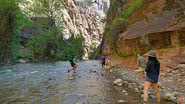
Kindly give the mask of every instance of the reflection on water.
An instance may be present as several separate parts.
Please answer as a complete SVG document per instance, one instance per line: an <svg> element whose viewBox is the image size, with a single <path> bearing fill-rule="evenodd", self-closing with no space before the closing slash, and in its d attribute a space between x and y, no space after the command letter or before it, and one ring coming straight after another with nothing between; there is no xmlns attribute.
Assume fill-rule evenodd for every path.
<svg viewBox="0 0 185 104"><path fill-rule="evenodd" d="M73 104L77 103L92 104L111 104L115 103L119 100L124 100L128 102L128 104L137 104L141 103L141 99L139 94L137 94L126 88L124 89L128 91L129 95L125 97L125 94L121 92L124 88L117 87L112 85L111 80L108 76L101 77L102 70L101 66L98 61L87 61L78 63L79 67L78 68L78 74L74 80L68 80L67 74L67 70L70 69L70 64L67 62L60 62L53 64L46 63L38 64L19 64L12 66L6 66L0 67L0 104Z"/></svg>

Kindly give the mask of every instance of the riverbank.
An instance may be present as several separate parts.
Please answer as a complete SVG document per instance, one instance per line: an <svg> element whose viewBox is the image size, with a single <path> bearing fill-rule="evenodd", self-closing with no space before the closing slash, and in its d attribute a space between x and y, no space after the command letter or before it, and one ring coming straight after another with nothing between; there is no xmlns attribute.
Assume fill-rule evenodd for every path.
<svg viewBox="0 0 185 104"><path fill-rule="evenodd" d="M181 100L180 96L181 97L185 99L185 67L182 66L177 69L173 71L170 73L161 74L159 84L159 90L161 95L162 101L164 100L176 103L179 101L177 100ZM125 88L125 86L131 89L135 90L135 92L140 94L142 99L143 95L143 86L145 79L140 77L135 71L131 70L119 65L118 65L106 70L110 72L111 76L112 74L115 78L115 82L117 79L121 79L122 80L121 84L118 84L118 86L122 86L122 84ZM181 104L185 104L185 100L184 103L178 103ZM152 94L151 97L154 97Z"/></svg>

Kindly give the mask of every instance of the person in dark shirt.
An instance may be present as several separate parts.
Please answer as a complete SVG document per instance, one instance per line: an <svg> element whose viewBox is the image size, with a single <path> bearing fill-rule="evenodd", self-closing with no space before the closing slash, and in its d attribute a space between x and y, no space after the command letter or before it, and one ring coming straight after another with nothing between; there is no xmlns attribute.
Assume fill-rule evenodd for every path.
<svg viewBox="0 0 185 104"><path fill-rule="evenodd" d="M76 75L76 71L77 67L76 63L71 59L69 60L72 67L72 69L68 70L68 74L69 73L73 70L73 75Z"/></svg>
<svg viewBox="0 0 185 104"><path fill-rule="evenodd" d="M104 55L103 55L101 59L102 67L106 66L105 65L105 63L106 59Z"/></svg>
<svg viewBox="0 0 185 104"><path fill-rule="evenodd" d="M148 60L146 64L145 73L146 71L146 77L144 85L144 102L147 103L148 97L148 91L150 87L152 87L154 91L154 95L156 96L158 104L159 102L160 104L160 96L158 92L158 79L160 72L160 63L157 58L156 52L153 50L151 50L148 54Z"/></svg>

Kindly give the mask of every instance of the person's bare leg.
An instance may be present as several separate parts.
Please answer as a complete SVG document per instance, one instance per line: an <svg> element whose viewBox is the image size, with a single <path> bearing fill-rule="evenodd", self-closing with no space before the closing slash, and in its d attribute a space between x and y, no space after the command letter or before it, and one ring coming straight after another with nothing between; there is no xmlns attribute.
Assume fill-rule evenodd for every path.
<svg viewBox="0 0 185 104"><path fill-rule="evenodd" d="M75 76L76 72L77 66L75 65L73 68L73 73Z"/></svg>
<svg viewBox="0 0 185 104"><path fill-rule="evenodd" d="M73 68L69 70L68 69L68 73L72 71L73 70L75 69Z"/></svg>
<svg viewBox="0 0 185 104"><path fill-rule="evenodd" d="M151 85L151 83L146 81L145 80L144 87L144 97L143 98L144 102L147 102L148 100L148 91Z"/></svg>
<svg viewBox="0 0 185 104"><path fill-rule="evenodd" d="M157 99L157 103L160 103L160 95L158 91L158 83L152 83L152 87L154 91L154 95L155 95Z"/></svg>

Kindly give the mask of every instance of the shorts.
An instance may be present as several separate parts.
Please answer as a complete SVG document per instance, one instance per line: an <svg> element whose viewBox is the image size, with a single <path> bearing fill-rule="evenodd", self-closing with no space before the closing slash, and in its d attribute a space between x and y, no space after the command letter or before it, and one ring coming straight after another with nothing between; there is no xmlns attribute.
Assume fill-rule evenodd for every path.
<svg viewBox="0 0 185 104"><path fill-rule="evenodd" d="M75 63L71 63L71 65L73 68L76 64Z"/></svg>

